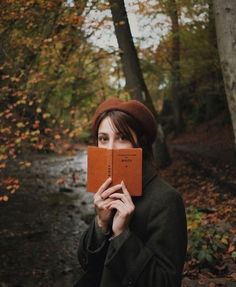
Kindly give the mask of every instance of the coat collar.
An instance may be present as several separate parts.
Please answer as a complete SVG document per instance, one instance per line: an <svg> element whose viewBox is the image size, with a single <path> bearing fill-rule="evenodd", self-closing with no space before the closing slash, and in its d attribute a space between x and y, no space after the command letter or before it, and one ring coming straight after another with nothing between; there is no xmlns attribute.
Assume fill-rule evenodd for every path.
<svg viewBox="0 0 236 287"><path fill-rule="evenodd" d="M143 164L142 168L143 168L142 184L143 190L151 180L156 176L157 176L157 172L155 168L154 167L150 162L144 161Z"/></svg>

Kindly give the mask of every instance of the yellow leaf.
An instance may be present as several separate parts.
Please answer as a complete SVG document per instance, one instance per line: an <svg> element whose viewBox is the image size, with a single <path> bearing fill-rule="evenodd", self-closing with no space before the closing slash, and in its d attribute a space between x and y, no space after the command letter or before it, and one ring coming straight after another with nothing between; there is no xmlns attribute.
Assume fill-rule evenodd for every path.
<svg viewBox="0 0 236 287"><path fill-rule="evenodd" d="M32 142L36 142L40 139L37 137L33 137L29 140Z"/></svg>
<svg viewBox="0 0 236 287"><path fill-rule="evenodd" d="M5 160L9 157L5 154L0 154L0 161ZM0 151L3 152L5 151Z"/></svg>
<svg viewBox="0 0 236 287"><path fill-rule="evenodd" d="M41 113L42 111L42 109L38 107L36 110L37 113Z"/></svg>
<svg viewBox="0 0 236 287"><path fill-rule="evenodd" d="M120 22L116 22L115 25L118 26L125 25L125 21L118 21Z"/></svg>
<svg viewBox="0 0 236 287"><path fill-rule="evenodd" d="M20 99L22 100L18 100L16 103L17 105L24 104L22 105L26 104L26 100Z"/></svg>
<svg viewBox="0 0 236 287"><path fill-rule="evenodd" d="M8 201L8 196L0 196L0 201Z"/></svg>
<svg viewBox="0 0 236 287"><path fill-rule="evenodd" d="M11 76L11 81L14 82L19 82L20 80L20 78L18 77L13 76L12 78Z"/></svg>
<svg viewBox="0 0 236 287"><path fill-rule="evenodd" d="M5 195L1 198L3 198L3 202L4 200L5 202L9 200L8 196Z"/></svg>
<svg viewBox="0 0 236 287"><path fill-rule="evenodd" d="M25 127L25 124L23 122L20 122L15 125L19 128L21 128Z"/></svg>
<svg viewBox="0 0 236 287"><path fill-rule="evenodd" d="M74 132L73 131L69 133L69 137L72 138L74 137Z"/></svg>
<svg viewBox="0 0 236 287"><path fill-rule="evenodd" d="M50 116L50 114L49 113L45 113L42 115L43 119L49 118Z"/></svg>
<svg viewBox="0 0 236 287"><path fill-rule="evenodd" d="M228 243L228 238L226 237L222 237L221 242L225 244L226 246Z"/></svg>
<svg viewBox="0 0 236 287"><path fill-rule="evenodd" d="M0 163L0 169L4 169L6 167L6 163Z"/></svg>
<svg viewBox="0 0 236 287"><path fill-rule="evenodd" d="M21 138L17 138L15 141L16 144L20 144L21 142Z"/></svg>
<svg viewBox="0 0 236 287"><path fill-rule="evenodd" d="M40 134L40 130L37 129L37 130L31 132L31 135L36 136L34 135L39 135Z"/></svg>

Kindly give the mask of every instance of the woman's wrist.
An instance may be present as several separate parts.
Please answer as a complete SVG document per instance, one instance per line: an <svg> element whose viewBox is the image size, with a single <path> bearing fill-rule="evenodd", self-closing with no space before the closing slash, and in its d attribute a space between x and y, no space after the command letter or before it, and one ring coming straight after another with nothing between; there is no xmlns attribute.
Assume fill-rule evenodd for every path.
<svg viewBox="0 0 236 287"><path fill-rule="evenodd" d="M103 222L99 217L97 214L96 218L96 222L98 226L102 231L103 233L107 233L108 231L108 226L107 222Z"/></svg>

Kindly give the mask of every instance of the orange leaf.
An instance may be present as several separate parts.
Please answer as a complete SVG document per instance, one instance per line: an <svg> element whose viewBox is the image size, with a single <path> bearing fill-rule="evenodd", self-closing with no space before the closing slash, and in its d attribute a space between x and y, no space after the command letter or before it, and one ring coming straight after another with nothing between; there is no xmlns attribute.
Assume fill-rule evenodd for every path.
<svg viewBox="0 0 236 287"><path fill-rule="evenodd" d="M53 137L58 140L61 139L61 136L58 134Z"/></svg>

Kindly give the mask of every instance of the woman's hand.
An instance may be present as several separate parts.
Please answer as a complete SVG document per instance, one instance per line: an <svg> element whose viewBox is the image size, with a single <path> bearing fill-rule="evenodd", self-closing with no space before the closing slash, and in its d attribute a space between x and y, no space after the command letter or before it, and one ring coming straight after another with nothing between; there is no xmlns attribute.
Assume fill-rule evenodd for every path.
<svg viewBox="0 0 236 287"><path fill-rule="evenodd" d="M129 223L129 221L135 209L132 199L123 181L122 180L121 185L121 186L123 193L111 193L108 198L112 199L112 201L107 203L105 206L107 209L111 211L111 210L116 209L116 212L113 219L112 227L113 235L117 236L123 232L127 227Z"/></svg>
<svg viewBox="0 0 236 287"><path fill-rule="evenodd" d="M109 178L101 185L101 186L94 196L94 203L97 216L96 217L97 223L104 233L108 232L111 221L113 214L112 209L107 209L107 205L113 201L111 200L113 199L109 198L109 195L121 189L121 184L116 185L109 188L108 188L113 179Z"/></svg>

